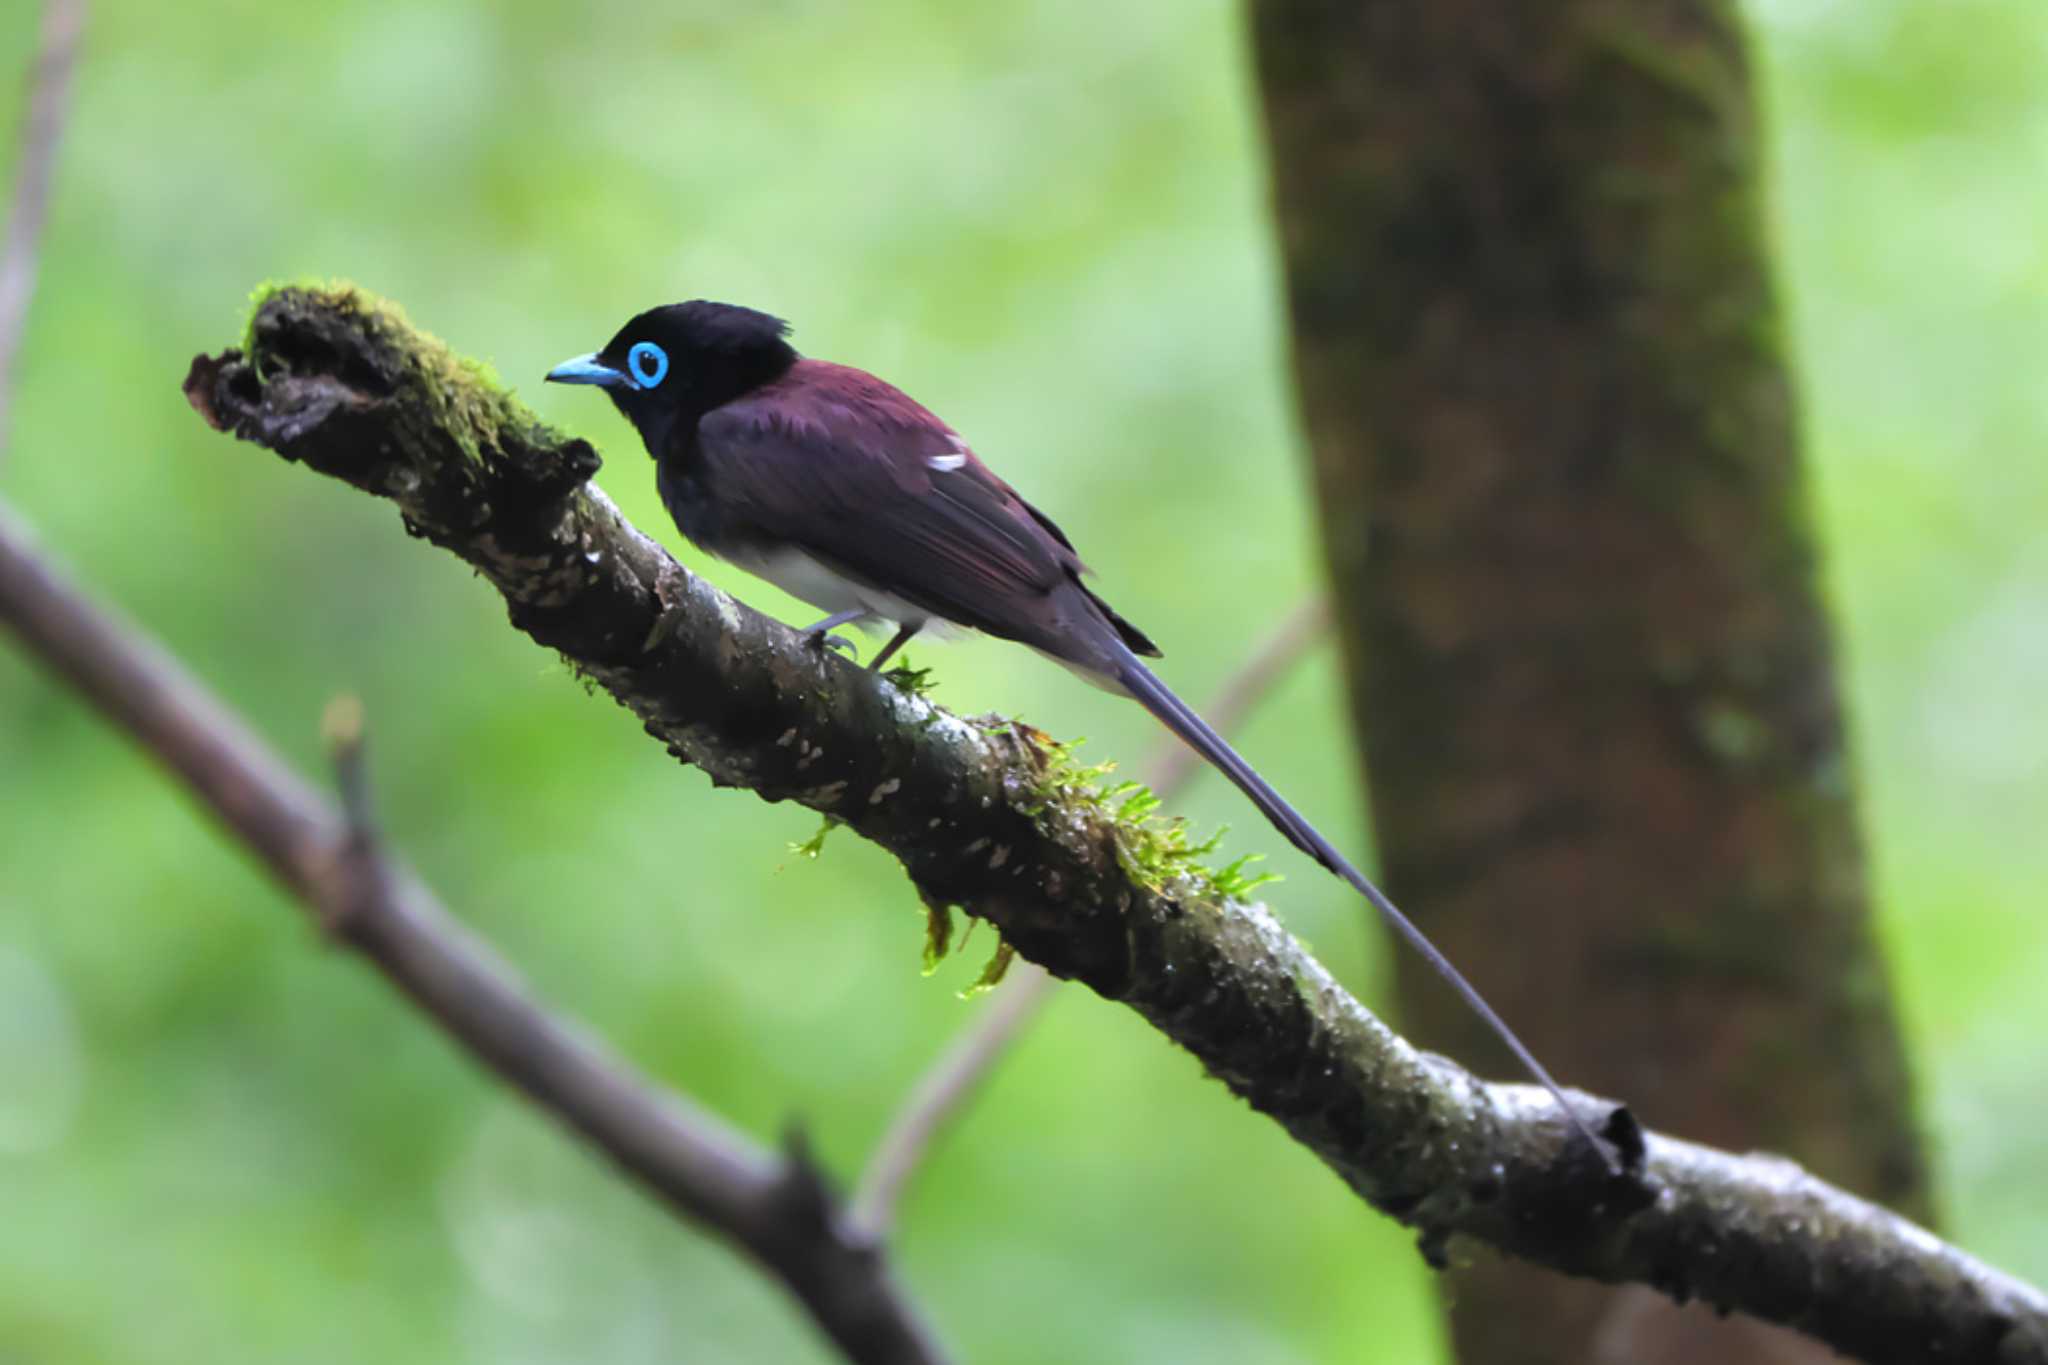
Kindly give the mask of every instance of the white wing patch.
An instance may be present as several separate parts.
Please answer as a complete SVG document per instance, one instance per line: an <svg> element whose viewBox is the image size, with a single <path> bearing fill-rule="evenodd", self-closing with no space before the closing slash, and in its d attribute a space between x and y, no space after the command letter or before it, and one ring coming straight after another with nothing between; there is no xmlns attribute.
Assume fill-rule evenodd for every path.
<svg viewBox="0 0 2048 1365"><path fill-rule="evenodd" d="M951 454L939 456L929 457L926 462L931 469L942 472L956 471L964 466L966 462L966 456L962 454Z"/></svg>

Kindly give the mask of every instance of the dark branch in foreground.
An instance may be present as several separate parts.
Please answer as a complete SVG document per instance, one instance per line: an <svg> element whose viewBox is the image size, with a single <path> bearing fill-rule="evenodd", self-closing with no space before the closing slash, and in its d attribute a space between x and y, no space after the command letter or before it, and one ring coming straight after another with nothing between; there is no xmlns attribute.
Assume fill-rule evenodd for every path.
<svg viewBox="0 0 2048 1365"><path fill-rule="evenodd" d="M939 1365L945 1358L893 1283L878 1250L851 1227L799 1145L778 1159L673 1094L663 1092L537 1005L507 966L449 916L415 877L386 856L372 823L359 726L342 707L329 712L347 814L337 814L209 692L152 642L84 596L37 554L25 529L0 504L0 622L183 781L307 908L332 939L359 952L478 1058L673 1207L737 1244L785 1284L850 1360L875 1365Z"/></svg>
<svg viewBox="0 0 2048 1365"><path fill-rule="evenodd" d="M1142 838L1059 778L1040 746L1015 728L972 725L801 642L799 635L737 604L678 566L587 482L599 463L588 443L559 436L376 302L349 291L281 290L258 307L246 354L196 360L186 393L210 423L396 503L409 530L461 556L505 597L513 623L606 688L675 754L724 784L829 813L896 854L923 895L989 920L1023 956L1136 1010L1323 1160L1364 1199L1421 1231L1425 1251L1441 1257L1450 1238L1468 1235L1540 1264L1602 1281L1640 1283L1789 1325L1869 1361L2048 1361L2048 1299L1901 1220L1772 1158L1739 1158L1639 1131L1622 1110L1606 1126L1629 1158L1629 1176L1610 1179L1589 1152L1573 1161L1555 1108L1522 1086L1490 1085L1403 1042L1355 1001L1261 908L1222 899L1202 877L1146 859Z"/></svg>

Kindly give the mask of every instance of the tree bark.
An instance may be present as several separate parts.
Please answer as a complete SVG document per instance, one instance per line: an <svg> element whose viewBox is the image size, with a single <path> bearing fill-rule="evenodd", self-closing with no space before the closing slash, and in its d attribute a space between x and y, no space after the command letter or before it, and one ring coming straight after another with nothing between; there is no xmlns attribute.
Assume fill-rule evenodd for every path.
<svg viewBox="0 0 2048 1365"><path fill-rule="evenodd" d="M1886 974L1871 933L1851 782L1760 216L1759 149L1743 41L1732 5L1704 0L1576 0L1518 7L1485 0L1255 0L1251 8L1304 406L1357 732L1369 750L1371 796L1387 885L1561 1078L1624 1098L1647 1121L1729 1147L1780 1150L1869 1197L1925 1215L1930 1201ZM1467 1363L1830 1359L1809 1342L1477 1254L1445 1283L1459 1358ZM1501 1060L1494 1042L1418 963L1399 961L1402 1008L1412 1037L1462 1057Z"/></svg>

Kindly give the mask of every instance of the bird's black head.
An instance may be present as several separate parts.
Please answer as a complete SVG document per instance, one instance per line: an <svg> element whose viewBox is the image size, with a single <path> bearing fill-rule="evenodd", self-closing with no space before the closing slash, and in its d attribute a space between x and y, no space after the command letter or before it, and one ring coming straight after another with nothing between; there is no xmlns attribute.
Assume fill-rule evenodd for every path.
<svg viewBox="0 0 2048 1365"><path fill-rule="evenodd" d="M551 382L594 384L603 387L621 412L636 425L650 453L659 458L678 423L693 423L707 412L783 375L798 358L786 339L787 323L767 314L739 306L698 300L650 309L629 320L602 350L564 362L545 376Z"/></svg>

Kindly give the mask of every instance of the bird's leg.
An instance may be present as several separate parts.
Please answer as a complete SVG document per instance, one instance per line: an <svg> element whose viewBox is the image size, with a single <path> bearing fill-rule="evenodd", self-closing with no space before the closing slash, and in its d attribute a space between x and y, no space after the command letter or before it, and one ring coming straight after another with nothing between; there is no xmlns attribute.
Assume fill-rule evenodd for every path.
<svg viewBox="0 0 2048 1365"><path fill-rule="evenodd" d="M900 627L897 633L885 647L875 655L868 665L869 672L879 672L891 657L920 632L923 622L912 624L906 624Z"/></svg>
<svg viewBox="0 0 2048 1365"><path fill-rule="evenodd" d="M819 649L833 648L845 650L849 655L856 654L856 649L852 642L829 634L837 628L857 621L870 614L862 608L853 608L834 613L802 631L811 647Z"/></svg>

